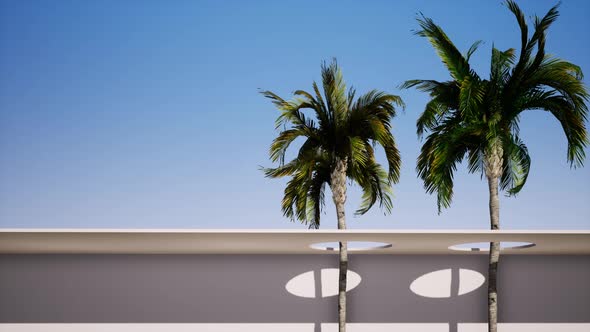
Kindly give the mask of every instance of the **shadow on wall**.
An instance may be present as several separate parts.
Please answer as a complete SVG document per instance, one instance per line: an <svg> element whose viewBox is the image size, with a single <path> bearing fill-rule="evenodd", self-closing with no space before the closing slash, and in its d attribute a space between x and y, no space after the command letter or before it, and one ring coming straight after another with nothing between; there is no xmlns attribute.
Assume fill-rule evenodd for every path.
<svg viewBox="0 0 590 332"><path fill-rule="evenodd" d="M336 299L332 283L322 284L322 279L331 280L337 267L337 255L79 255L0 255L0 323L208 323L240 323L313 324L313 331L320 331L323 324L337 322ZM487 269L487 255L435 256L408 255L350 255L351 287L349 294L348 316L351 323L375 327L382 323L445 327L445 331L457 331L461 323L482 323L486 321L486 291L480 277ZM503 256L500 269L500 321L504 323L561 323L590 322L590 256ZM313 292L301 286L295 287L295 293L314 296L294 296L287 285L297 279L313 281Z"/></svg>
<svg viewBox="0 0 590 332"><path fill-rule="evenodd" d="M485 277L479 272L467 269L454 269L450 268L427 273L414 280L410 285L410 290L416 295L428 298L449 298L464 295L477 289L485 283ZM325 268L318 271L308 271L294 277L288 281L285 288L293 295L305 298L324 298L338 295L338 288L339 270L334 268ZM427 329L438 330L443 329L450 332L457 332L457 323L436 324L417 324L421 330ZM355 288L360 284L362 279L358 273L349 270L347 274L347 292ZM396 330L400 328L390 324L373 325L369 327L364 323L362 328L366 331ZM331 329L324 325L320 330L325 331ZM409 328L415 324L405 324L404 328ZM320 324L316 323L316 331L319 331Z"/></svg>
<svg viewBox="0 0 590 332"><path fill-rule="evenodd" d="M306 298L324 298L338 295L338 290L339 270L335 268L324 268L320 270L310 271L305 272L294 277L287 282L285 287L288 292L295 296ZM348 270L347 275L347 292L357 287L360 283L362 279L360 275L352 270Z"/></svg>

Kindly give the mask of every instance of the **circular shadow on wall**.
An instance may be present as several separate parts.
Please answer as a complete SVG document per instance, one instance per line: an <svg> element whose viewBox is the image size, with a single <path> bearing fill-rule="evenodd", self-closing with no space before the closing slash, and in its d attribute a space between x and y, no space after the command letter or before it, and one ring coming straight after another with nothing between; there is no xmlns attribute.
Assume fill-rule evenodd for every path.
<svg viewBox="0 0 590 332"><path fill-rule="evenodd" d="M347 241L348 247L348 251L364 251L384 249L392 247L392 244L388 243L369 241ZM310 245L310 248L318 250L331 251L339 251L339 242L326 242L322 243L315 243Z"/></svg>
<svg viewBox="0 0 590 332"><path fill-rule="evenodd" d="M485 252L489 251L490 242L479 242L475 243L467 243L454 245L449 247L448 249L458 251L480 251ZM500 242L500 249L503 250L511 249L509 250L519 249L523 249L533 247L536 245L530 242Z"/></svg>
<svg viewBox="0 0 590 332"><path fill-rule="evenodd" d="M413 281L410 286L410 290L415 294L423 297L432 298L447 298L464 295L473 292L482 286L485 281L485 277L479 272L474 270L461 268L457 269L448 268L427 273L420 276ZM457 289L452 288L453 278L458 285ZM454 269L456 272L452 273Z"/></svg>
<svg viewBox="0 0 590 332"><path fill-rule="evenodd" d="M291 294L299 297L308 298L324 298L338 295L338 288L339 270L335 268L323 268L323 269L308 271L295 276L286 283L285 288ZM354 271L348 270L347 273L347 292L357 287L360 283L362 279L360 275Z"/></svg>

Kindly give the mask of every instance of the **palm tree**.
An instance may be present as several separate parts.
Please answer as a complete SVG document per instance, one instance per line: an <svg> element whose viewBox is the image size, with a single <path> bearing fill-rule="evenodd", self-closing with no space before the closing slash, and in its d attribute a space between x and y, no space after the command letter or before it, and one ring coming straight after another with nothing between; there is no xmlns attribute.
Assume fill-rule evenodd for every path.
<svg viewBox="0 0 590 332"><path fill-rule="evenodd" d="M505 4L516 17L521 33L521 49L517 59L514 48L502 51L492 47L490 79L483 79L469 66L469 59L480 43L475 43L463 56L457 49L442 29L430 19L423 16L418 20L421 29L417 34L428 39L449 71L452 79L444 82L432 80L413 80L403 83L405 88L415 87L430 94L431 98L417 121L417 132L420 137L429 132L417 161L417 170L428 194L436 193L439 213L450 205L453 194L453 174L463 157L467 159L469 172L485 174L489 188L489 210L491 230L500 229L498 189L505 190L510 197L517 194L523 187L528 177L531 161L527 148L519 136L519 117L524 110L537 110L549 112L560 122L568 142L567 158L573 168L582 166L585 156L584 149L588 142L586 127L588 93L582 81L583 76L580 67L545 53L546 31L559 15L557 6L551 8L543 18L535 17L533 34L529 38L528 27L523 13L514 1L508 0ZM500 243L491 241L489 255L488 288L488 311L489 331L497 331L497 277Z"/></svg>
<svg viewBox="0 0 590 332"><path fill-rule="evenodd" d="M294 92L295 99L288 101L269 91L262 91L263 95L271 100L281 112L276 122L276 129L283 128L270 147L270 160L280 163L278 167L265 169L265 175L270 178L291 177L285 189L282 204L283 214L293 220L298 220L312 228L319 229L321 211L324 206L324 191L326 184L330 187L337 214L338 229L346 229L345 211L346 191L346 179L356 182L363 190L362 202L355 214L363 215L378 201L381 208L388 212L392 209L391 185L398 182L400 169L400 155L391 132L391 119L397 114L394 105L404 107L400 97L373 90L355 99L355 89L347 89L337 62L333 60L329 65L325 63L321 66L323 96L317 84L313 83L313 94L300 90ZM339 292L338 305L339 331L344 332L346 319L346 276L348 267L347 242L339 242ZM295 158L285 164L285 152L296 138L305 139ZM374 147L378 144L383 147L388 164L388 172L375 160ZM316 120L303 114L305 109L311 110Z"/></svg>

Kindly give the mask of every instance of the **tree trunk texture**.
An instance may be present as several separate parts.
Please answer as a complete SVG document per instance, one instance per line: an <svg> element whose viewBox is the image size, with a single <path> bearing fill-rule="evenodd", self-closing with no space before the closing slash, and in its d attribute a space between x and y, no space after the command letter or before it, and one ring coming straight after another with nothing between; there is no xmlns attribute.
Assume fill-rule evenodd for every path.
<svg viewBox="0 0 590 332"><path fill-rule="evenodd" d="M489 188L489 209L491 230L499 230L499 201L498 190L499 180L502 175L503 155L503 149L500 141L496 140L486 152L485 165L485 170ZM500 251L500 242L490 242L489 256L488 279L488 332L497 332L498 308L497 281L497 276Z"/></svg>
<svg viewBox="0 0 590 332"><path fill-rule="evenodd" d="M335 167L331 175L331 187L333 195L333 199L335 204L338 222L338 229L341 230L346 229L345 211L346 193L346 183L347 161L346 159L337 159ZM338 320L339 332L346 332L346 299L347 277L348 263L347 246L347 242L339 242L339 281L338 304Z"/></svg>

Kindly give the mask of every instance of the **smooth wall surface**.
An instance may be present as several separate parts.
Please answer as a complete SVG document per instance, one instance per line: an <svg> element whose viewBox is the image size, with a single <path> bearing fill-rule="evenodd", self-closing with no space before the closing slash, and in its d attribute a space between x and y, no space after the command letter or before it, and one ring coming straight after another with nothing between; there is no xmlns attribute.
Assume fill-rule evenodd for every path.
<svg viewBox="0 0 590 332"><path fill-rule="evenodd" d="M241 324L215 323L196 323L164 324L146 323L142 324L134 323L103 323L99 324L85 323L66 324L54 323L42 324L0 324L0 331L5 332L109 332L117 331L126 332L193 332L197 331L216 332L240 332L245 331L268 332L314 332L318 331L327 332L335 332L339 329L336 323L309 324L301 323L269 323L261 324L245 323ZM348 323L346 331L355 332L446 332L450 331L467 332L488 332L487 325L482 323L461 323L451 326L447 323ZM580 323L498 323L499 332L586 332L590 330L590 324Z"/></svg>
<svg viewBox="0 0 590 332"><path fill-rule="evenodd" d="M131 331L139 325L130 324L102 325L106 323L141 323L139 329L146 329L146 323L170 323L166 330L214 331L255 330L331 331L336 321L336 297L330 294L331 281L329 270L337 267L337 255L52 255L12 255L0 255L0 331L39 331L40 323L51 323L55 331L69 331L66 326L57 323L90 323L100 331L109 326L109 331ZM442 255L351 255L349 268L360 276L359 284L349 291L348 319L352 329L367 331L479 331L486 320L486 285L478 282L478 275L486 277L487 255L446 256ZM507 255L500 259L500 322L504 323L502 331L513 331L536 327L540 332L544 327L567 331L590 331L590 256L529 256ZM286 287L289 282L296 284L295 291ZM147 325L157 331L158 325Z"/></svg>

